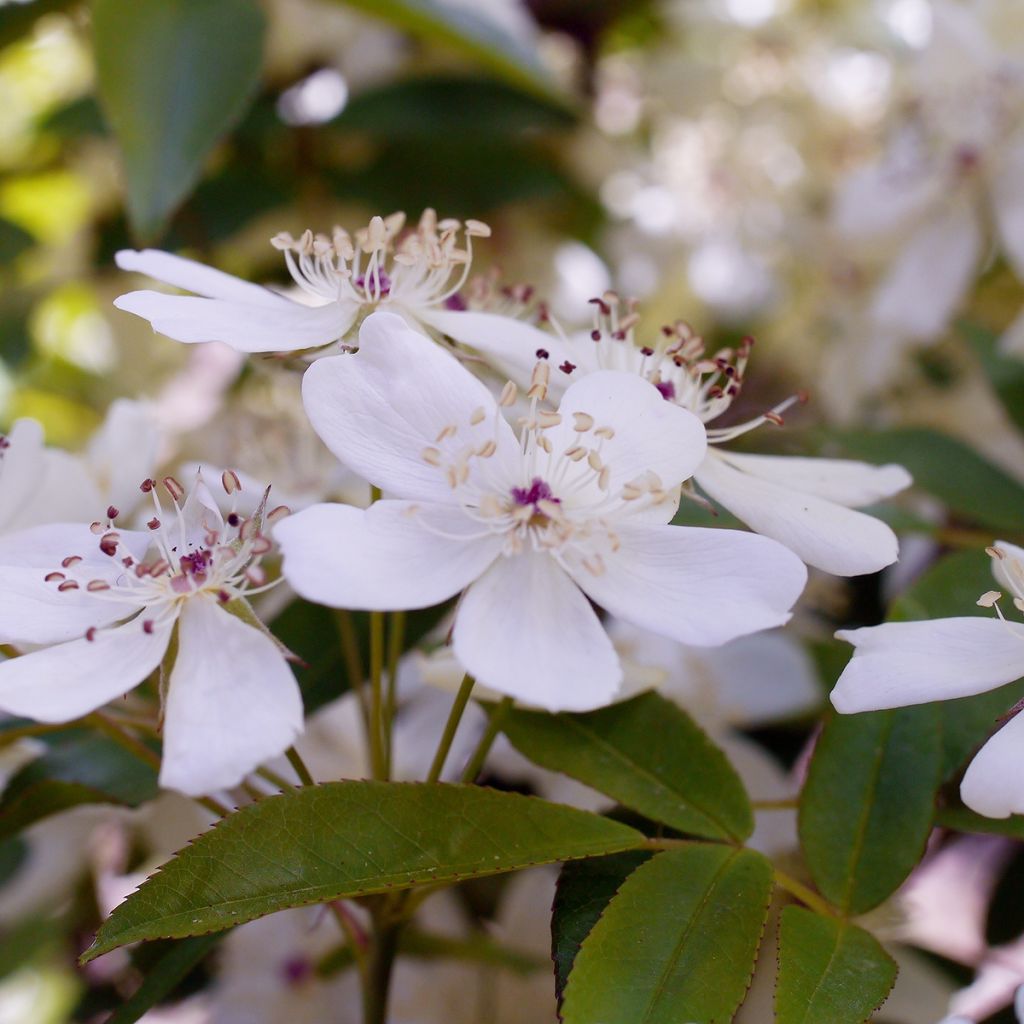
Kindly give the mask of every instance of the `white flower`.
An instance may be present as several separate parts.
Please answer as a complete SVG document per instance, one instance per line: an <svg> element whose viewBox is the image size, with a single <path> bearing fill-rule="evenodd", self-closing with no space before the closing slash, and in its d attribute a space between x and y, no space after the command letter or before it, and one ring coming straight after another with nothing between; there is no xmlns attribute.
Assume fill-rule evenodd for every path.
<svg viewBox="0 0 1024 1024"><path fill-rule="evenodd" d="M298 686L276 641L233 611L232 601L260 590L265 578L259 561L272 545L260 531L261 518L243 519L232 511L225 520L205 483L199 478L183 504L184 488L170 477L162 484L171 496L171 507L164 509L155 480L143 483L156 511L146 531L118 530L113 523L39 525L0 537L0 642L18 645L48 645L0 664L0 710L52 723L75 719L126 693L162 664L174 637L177 651L165 698L161 785L194 795L234 785L252 768L287 749L302 727L302 706ZM237 481L226 473L225 490L234 491Z"/></svg>
<svg viewBox="0 0 1024 1024"><path fill-rule="evenodd" d="M296 302L280 294L178 256L155 250L120 251L115 258L120 268L143 273L165 283L198 293L189 297L151 291L133 291L114 300L117 307L149 320L156 331L186 343L221 341L242 352L294 351L320 347L346 337L361 314L380 306L405 316L414 326L430 326L435 308L459 304L458 293L468 277L472 256L472 238L489 236L490 228L478 221L441 220L428 208L415 230L401 235L406 215L376 216L352 238L340 227L329 237L307 231L297 240L284 232L271 241L284 255L289 271L308 302Z"/></svg>
<svg viewBox="0 0 1024 1024"><path fill-rule="evenodd" d="M550 367L542 360L535 369L530 412L518 440L488 389L455 360L394 316L378 312L363 322L359 353L318 360L305 374L303 392L309 418L324 441L344 463L397 499L380 500L367 511L324 503L302 511L276 527L287 580L305 598L329 605L369 609L419 608L436 604L464 590L452 633L455 654L469 672L494 689L548 709L582 709L603 705L614 696L623 677L619 659L588 598L622 618L684 642L712 645L784 622L805 581L805 568L781 546L742 532L670 527L678 488L704 456L704 429L697 418L660 398L656 390L634 375L593 373L568 389L557 413L539 409ZM510 384L502 397L511 403L515 387Z"/></svg>
<svg viewBox="0 0 1024 1024"><path fill-rule="evenodd" d="M1024 676L1024 624L999 617L959 617L924 621L887 623L877 626L837 632L836 636L853 644L857 650L832 691L832 703L842 714L883 709L976 695ZM967 805L983 815L998 818L1024 812L1024 716L1016 715L989 739L970 763L961 785L961 796ZM996 580L1013 594L1014 607L1024 611L1024 549L1000 541L990 550ZM983 607L995 606L1001 595L991 590L978 601Z"/></svg>
<svg viewBox="0 0 1024 1024"><path fill-rule="evenodd" d="M895 494L912 483L908 472L898 465L877 466L850 460L744 454L727 451L720 446L766 422L781 423L781 413L798 399L792 398L762 415L740 425L706 430L710 448L692 476L701 489L757 532L783 543L810 565L838 575L851 576L877 571L897 560L898 540L887 524L856 509ZM456 340L478 349L517 382L528 376L540 348L560 370L552 376L552 387L556 393L584 375L607 368L637 374L651 382L668 401L687 409L708 425L727 410L742 387L750 343L708 356L701 339L682 323L664 329L659 340L647 346L636 345L633 332L638 316L631 310L621 315L619 298L610 293L595 302L595 325L591 332L558 338L517 320L484 313L436 314L434 324Z"/></svg>
<svg viewBox="0 0 1024 1024"><path fill-rule="evenodd" d="M74 454L45 446L42 425L33 419L18 419L7 436L0 436L0 534L43 523L80 520L111 504L126 513L138 501L137 483L154 472L159 436L154 417L146 403L120 399L111 404L104 422L92 437L83 454Z"/></svg>
<svg viewBox="0 0 1024 1024"><path fill-rule="evenodd" d="M856 170L840 185L834 218L840 234L850 242L868 242L897 255L876 289L870 312L880 328L908 340L931 341L944 331L971 284L983 258L989 221L994 222L999 243L1018 276L1024 281L1024 202L1019 184L1024 167L1024 50L1015 34L986 18L1004 6L935 2L932 39L914 67L910 92L900 109L906 112L878 161ZM1024 336L1020 330L1007 334L1007 345Z"/></svg>

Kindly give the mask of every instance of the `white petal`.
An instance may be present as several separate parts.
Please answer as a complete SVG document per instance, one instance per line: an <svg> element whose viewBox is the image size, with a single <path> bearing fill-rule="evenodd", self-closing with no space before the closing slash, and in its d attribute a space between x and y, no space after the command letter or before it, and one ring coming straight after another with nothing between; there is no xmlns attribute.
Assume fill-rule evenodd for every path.
<svg viewBox="0 0 1024 1024"><path fill-rule="evenodd" d="M573 582L548 554L531 552L498 560L466 593L457 611L452 643L457 658L483 685L529 704L551 711L592 709L612 702L623 676L618 657L593 608Z"/></svg>
<svg viewBox="0 0 1024 1024"><path fill-rule="evenodd" d="M1008 591L1014 596L1024 596L1024 548L1002 540L997 540L991 547L1001 553L1003 557L992 557L991 566L993 576L1000 587Z"/></svg>
<svg viewBox="0 0 1024 1024"><path fill-rule="evenodd" d="M837 638L853 643L857 649L832 692L831 702L842 714L882 709L974 695L1024 676L1024 625L983 617L959 617L926 621L893 623L836 633Z"/></svg>
<svg viewBox="0 0 1024 1024"><path fill-rule="evenodd" d="M90 467L83 456L48 447L40 455L42 477L32 497L9 525L9 529L21 529L43 523L74 522L90 521L103 514L110 503L101 493Z"/></svg>
<svg viewBox="0 0 1024 1024"><path fill-rule="evenodd" d="M500 552L501 538L486 532L479 536L479 526L456 507L383 500L364 510L336 504L316 504L286 518L275 527L274 534L283 555L283 575L302 597L328 606L376 610L394 610L427 607L448 599L479 577Z"/></svg>
<svg viewBox="0 0 1024 1024"><path fill-rule="evenodd" d="M131 509L140 502L140 482L152 476L156 466L160 439L160 431L152 408L148 403L126 399L117 399L110 405L103 423L89 442L87 457L92 473L103 489L107 502L124 511Z"/></svg>
<svg viewBox="0 0 1024 1024"><path fill-rule="evenodd" d="M274 640L217 605L213 597L198 597L186 601L179 620L178 651L166 697L161 785L193 796L233 786L258 765L284 752L302 730L303 714L301 694L293 674Z"/></svg>
<svg viewBox="0 0 1024 1024"><path fill-rule="evenodd" d="M457 342L482 353L495 368L522 387L527 387L538 359L537 350L548 351L551 370L552 393L559 394L570 384L570 377L556 369L567 360L580 368L572 379L591 369L597 369L596 359L592 367L581 368L578 347L564 342L558 337L520 320L496 314L472 311L451 311L431 310L427 319L430 324Z"/></svg>
<svg viewBox="0 0 1024 1024"><path fill-rule="evenodd" d="M696 474L697 482L705 493L733 513L754 530L786 545L808 564L837 575L852 576L877 571L897 560L898 542L892 530L884 522L866 514L742 471L732 463L734 458L712 449Z"/></svg>
<svg viewBox="0 0 1024 1024"><path fill-rule="evenodd" d="M896 464L876 465L854 460L743 454L726 452L729 462L742 471L792 489L811 494L831 502L853 508L872 504L898 493L912 484L912 478L905 468Z"/></svg>
<svg viewBox="0 0 1024 1024"><path fill-rule="evenodd" d="M1024 177L1024 137L1018 136L1005 150L990 183L992 195L991 201L997 227L1003 248L1018 277L1024 279L1024 198L1020 184Z"/></svg>
<svg viewBox="0 0 1024 1024"><path fill-rule="evenodd" d="M960 793L965 804L980 814L994 818L1005 818L1012 814L1024 814L1024 717L1018 714L994 734L981 748L968 767L961 784Z"/></svg>
<svg viewBox="0 0 1024 1024"><path fill-rule="evenodd" d="M907 243L879 287L873 300L872 314L882 328L897 331L917 340L931 340L943 331L963 298L979 261L981 249L981 233L977 209L966 199L957 199L940 216L929 221L917 230Z"/></svg>
<svg viewBox="0 0 1024 1024"><path fill-rule="evenodd" d="M914 174L898 166L898 153L894 152L891 157L855 170L839 183L833 216L836 229L841 236L852 241L886 238L906 228L941 198L940 177L928 165L915 167ZM911 140L896 138L894 151Z"/></svg>
<svg viewBox="0 0 1024 1024"><path fill-rule="evenodd" d="M18 517L21 511L32 499L36 490L41 484L44 472L43 462L44 438L42 424L32 419L24 418L16 421L6 438L8 446L0 456L0 533L20 526Z"/></svg>
<svg viewBox="0 0 1024 1024"><path fill-rule="evenodd" d="M0 663L0 710L48 722L71 721L122 695L142 681L159 665L169 641L173 620L165 621L148 634L143 627L145 613L115 628L98 630L94 640L78 639L14 658Z"/></svg>
<svg viewBox="0 0 1024 1024"><path fill-rule="evenodd" d="M597 575L578 563L569 565L575 579L592 599L613 614L640 627L694 646L715 646L741 636L785 623L806 581L806 568L789 550L771 540L741 531L630 524L615 528L621 547L613 554L604 554L604 571Z"/></svg>
<svg viewBox="0 0 1024 1024"><path fill-rule="evenodd" d="M358 310L355 306L332 303L317 307L309 307L290 301L286 305L270 307L252 303L191 296L175 296L152 291L135 291L121 296L114 301L115 307L149 320L155 331L185 343L220 341L241 352L277 352L319 347L343 337L351 326Z"/></svg>
<svg viewBox="0 0 1024 1024"><path fill-rule="evenodd" d="M123 601L112 599L121 594L115 586L126 570L118 560L99 551L99 539L83 524L49 524L0 536L0 643L41 644L65 641L81 635L91 626L103 626L132 614L140 606L126 590ZM128 531L119 531L126 548L138 559L148 547L150 539L146 534ZM59 592L57 582L46 582L45 575L57 570L81 583L78 589ZM112 589L101 599L86 590L85 584L94 578L109 583ZM72 569L63 569L60 562L72 554L83 559Z"/></svg>
<svg viewBox="0 0 1024 1024"><path fill-rule="evenodd" d="M495 439L499 449L488 463L518 464L518 443L486 386L434 342L412 330L400 316L380 311L367 317L360 328L358 353L319 359L304 374L302 390L305 408L314 428L334 454L346 465L390 494L429 501L451 502L451 490L442 471L422 460L424 448L458 449ZM436 439L448 426L458 426L458 434L443 445ZM478 408L484 411L483 421L470 426L469 419Z"/></svg>
<svg viewBox="0 0 1024 1024"><path fill-rule="evenodd" d="M276 308L291 306L290 300L267 289L191 260L158 250L148 249L143 251L123 250L116 253L115 262L120 269L144 274L158 281L204 296L239 303Z"/></svg>
<svg viewBox="0 0 1024 1024"><path fill-rule="evenodd" d="M672 489L691 476L703 460L707 449L706 433L703 423L690 412L664 399L655 387L635 374L602 369L576 381L567 390L559 406L562 423L544 432L557 455L578 444L600 448L600 458L610 471L607 490L614 495L627 483L650 471L656 473L666 489ZM574 428L574 413L587 413L594 419L595 429L607 426L614 430L613 438L601 440L591 431L581 436ZM669 507L666 521L675 510Z"/></svg>

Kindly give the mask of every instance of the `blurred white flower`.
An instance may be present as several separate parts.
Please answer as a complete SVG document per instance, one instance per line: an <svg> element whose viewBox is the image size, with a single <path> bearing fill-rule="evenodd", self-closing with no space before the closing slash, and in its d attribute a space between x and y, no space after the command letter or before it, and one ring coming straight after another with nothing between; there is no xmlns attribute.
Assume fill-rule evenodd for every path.
<svg viewBox="0 0 1024 1024"><path fill-rule="evenodd" d="M991 591L979 598L979 606L997 608L998 618L966 617L895 623L837 632L836 637L854 644L854 655L832 691L832 704L843 714L897 707L979 694L1024 676L1024 623L1007 621L998 610L999 591ZM1017 714L998 730L974 757L963 778L960 791L965 804L984 816L1000 818L1024 811L1024 716ZM1024 611L1024 549L1000 541L990 549L996 581L1011 592L1014 607Z"/></svg>
<svg viewBox="0 0 1024 1024"><path fill-rule="evenodd" d="M838 575L850 576L877 571L897 560L898 538L884 522L855 510L897 493L912 483L909 474L899 465L876 466L857 461L744 454L727 451L720 446L765 423L782 423L781 414L798 399L791 398L756 418L730 427L707 427L708 452L692 475L701 489L753 529L786 545L808 564ZM666 400L693 413L707 426L727 411L741 389L752 343L748 338L736 350L726 349L712 355L705 351L703 340L684 323L677 323L647 345L637 345L633 335L639 315L610 292L595 301L595 322L592 331L556 336L520 321L480 312L438 316L437 324L458 341L476 348L515 381L527 381L539 349L546 350L559 371L551 376L554 394L589 374L608 369L636 374L651 382Z"/></svg>
<svg viewBox="0 0 1024 1024"><path fill-rule="evenodd" d="M272 546L261 530L264 514L245 520L232 511L225 520L205 483L199 477L187 497L177 480L164 479L172 504L164 510L155 481L147 480L142 487L153 499L155 514L143 532L116 529L117 508L107 508L107 523L42 525L0 537L0 641L17 645L48 645L0 664L0 710L51 722L71 721L126 693L161 665L174 637L177 651L165 698L161 785L194 795L237 784L248 771L287 748L302 728L302 704L297 684L277 643L262 628L230 610L232 601L259 592L265 580L260 561ZM237 479L225 474L225 491L237 489Z"/></svg>
<svg viewBox="0 0 1024 1024"><path fill-rule="evenodd" d="M670 527L679 487L705 455L704 429L697 417L662 399L654 388L635 376L610 372L588 375L566 391L558 413L538 408L547 391L549 363L538 361L530 391L531 407L518 440L488 389L454 359L392 315L374 314L362 326L359 353L318 360L305 374L303 396L313 426L338 458L376 485L405 499L380 501L365 511L338 505L317 505L298 513L276 527L287 580L305 598L330 605L378 610L432 606L464 590L452 638L456 656L481 682L509 695L551 710L592 708L612 700L622 679L620 661L587 597L622 618L685 642L712 645L785 622L807 576L801 564L784 547L745 533ZM503 397L512 402L516 388L510 383Z"/></svg>
<svg viewBox="0 0 1024 1024"><path fill-rule="evenodd" d="M490 228L478 221L441 220L428 208L415 229L403 234L405 213L374 218L353 237L339 227L328 237L307 231L297 239L284 232L271 241L284 255L290 275L309 301L299 303L270 290L178 256L156 250L122 250L116 255L118 266L197 293L189 297L152 291L133 291L114 300L117 307L150 321L154 330L185 343L221 341L242 352L294 351L321 347L344 338L362 314L379 307L404 315L415 327L431 327L433 310L447 306L460 309L459 291L466 282L472 259L472 238L489 236Z"/></svg>

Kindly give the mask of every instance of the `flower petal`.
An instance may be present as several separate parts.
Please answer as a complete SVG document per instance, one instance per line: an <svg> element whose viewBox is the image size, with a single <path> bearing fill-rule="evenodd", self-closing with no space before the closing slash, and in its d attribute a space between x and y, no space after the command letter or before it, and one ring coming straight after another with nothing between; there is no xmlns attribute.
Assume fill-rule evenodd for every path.
<svg viewBox="0 0 1024 1024"><path fill-rule="evenodd" d="M842 714L897 707L973 695L1024 677L1024 625L983 617L957 617L927 621L888 623L877 626L837 632L836 637L857 647L831 694L832 703Z"/></svg>
<svg viewBox="0 0 1024 1024"><path fill-rule="evenodd" d="M114 628L98 630L94 640L78 639L53 646L0 663L0 709L10 714L22 715L46 722L72 721L122 695L146 678L160 663L169 642L173 620L158 623L150 634L145 631L140 616Z"/></svg>
<svg viewBox="0 0 1024 1024"><path fill-rule="evenodd" d="M457 610L452 642L457 659L484 685L525 703L551 711L592 709L612 702L623 678L619 659L593 608L563 569L546 553L530 552L498 560L467 591Z"/></svg>
<svg viewBox="0 0 1024 1024"><path fill-rule="evenodd" d="M234 302L271 308L291 306L290 300L265 288L194 261L158 250L147 249L142 251L122 250L115 254L115 262L120 269L143 274L156 280L203 296Z"/></svg>
<svg viewBox="0 0 1024 1024"><path fill-rule="evenodd" d="M604 555L604 571L596 574L582 564L568 564L575 580L592 599L613 614L637 626L694 646L715 646L741 636L785 623L806 581L806 568L789 550L771 540L741 531L670 526L626 524L615 528L620 544L616 552Z"/></svg>
<svg viewBox="0 0 1024 1024"><path fill-rule="evenodd" d="M878 519L827 500L742 471L731 455L712 450L696 474L696 481L705 493L737 516L755 531L785 544L808 564L837 575L853 576L877 571L895 561L898 555L898 540L890 527Z"/></svg>
<svg viewBox="0 0 1024 1024"><path fill-rule="evenodd" d="M118 297L114 302L115 307L149 320L155 331L185 343L220 341L241 352L277 352L319 347L339 339L347 333L358 311L355 306L332 303L315 308L289 301L286 305L270 307L258 304L192 296L177 296L151 291L134 291Z"/></svg>
<svg viewBox="0 0 1024 1024"><path fill-rule="evenodd" d="M1024 716L1018 714L995 733L981 748L969 765L961 783L960 792L965 804L980 814L993 818L1005 818L1013 814L1024 813Z"/></svg>
<svg viewBox="0 0 1024 1024"><path fill-rule="evenodd" d="M852 508L856 508L874 503L896 494L912 484L912 478L905 468L897 464L876 465L855 460L744 454L726 452L728 462L744 472L795 490L811 494L828 501Z"/></svg>
<svg viewBox="0 0 1024 1024"><path fill-rule="evenodd" d="M112 599L121 596L116 584L126 571L119 560L99 551L99 539L87 526L79 524L47 524L0 536L0 642L20 644L44 644L64 641L81 635L91 626L100 627L124 618L137 610L140 605L126 588L121 601ZM149 545L151 537L141 532L118 531L125 548L136 558L142 557ZM46 582L46 575L57 570L79 582L79 588L60 592L57 581ZM94 579L103 580L112 587L100 598L86 590L86 583ZM82 560L72 568L62 568L61 561L72 554Z"/></svg>
<svg viewBox="0 0 1024 1024"><path fill-rule="evenodd" d="M596 358L590 366L582 368L580 356L588 351L566 343L559 337L515 318L484 312L431 310L426 318L429 324L454 340L483 354L495 368L522 387L528 386L540 350L547 350L552 368L552 382L556 393L561 393L570 382L570 378L556 369L567 360L580 368L576 376L598 368Z"/></svg>
<svg viewBox="0 0 1024 1024"><path fill-rule="evenodd" d="M881 326L918 340L931 340L943 331L963 298L980 257L982 240L978 212L969 199L961 198L950 203L941 215L928 221L913 234L878 288L872 304L872 314Z"/></svg>
<svg viewBox="0 0 1024 1024"><path fill-rule="evenodd" d="M990 183L992 208L1002 246L1018 277L1024 277L1024 197L1021 193L1020 183L1024 174L1024 136L1018 135L1017 139L1007 146Z"/></svg>
<svg viewBox="0 0 1024 1024"><path fill-rule="evenodd" d="M283 575L303 598L331 606L375 610L392 610L428 607L448 599L477 578L500 553L502 539L485 531L481 536L478 525L458 508L383 499L365 510L334 504L316 504L286 518L273 529L283 556Z"/></svg>
<svg viewBox="0 0 1024 1024"><path fill-rule="evenodd" d="M104 483L107 502L125 512L139 503L141 482L152 476L157 462L160 439L160 431L152 408L148 403L126 399L117 399L110 405L103 423L91 439L87 451L87 459L94 476Z"/></svg>
<svg viewBox="0 0 1024 1024"><path fill-rule="evenodd" d="M487 388L446 351L413 330L396 314L377 312L366 318L360 329L360 347L358 353L319 359L303 375L303 403L315 430L339 460L382 489L397 496L448 503L452 501L451 490L442 471L422 460L425 447L453 450L494 440L499 448L489 462L516 464L519 444ZM443 430L456 425L459 433L442 444L438 439ZM469 420L475 410L484 410L481 421L471 426Z"/></svg>
<svg viewBox="0 0 1024 1024"><path fill-rule="evenodd" d="M161 785L193 796L236 785L250 770L285 751L302 730L303 716L302 698L295 678L274 640L217 605L213 597L199 597L186 601L179 620L178 650L166 697Z"/></svg>
<svg viewBox="0 0 1024 1024"><path fill-rule="evenodd" d="M23 418L16 421L6 438L7 444L0 458L0 531L5 532L19 525L19 513L32 500L34 492L40 485L43 477L44 442L43 427L35 419Z"/></svg>
<svg viewBox="0 0 1024 1024"><path fill-rule="evenodd" d="M707 446L704 424L692 413L664 399L655 387L637 375L614 370L600 370L575 381L567 390L559 406L562 422L545 433L556 455L579 444L599 448L601 461L609 468L608 491L614 495L627 483L648 472L655 472L669 491L692 475L704 458ZM574 427L575 413L585 413L594 419L594 428L611 427L615 435L602 440L591 431L581 435Z"/></svg>

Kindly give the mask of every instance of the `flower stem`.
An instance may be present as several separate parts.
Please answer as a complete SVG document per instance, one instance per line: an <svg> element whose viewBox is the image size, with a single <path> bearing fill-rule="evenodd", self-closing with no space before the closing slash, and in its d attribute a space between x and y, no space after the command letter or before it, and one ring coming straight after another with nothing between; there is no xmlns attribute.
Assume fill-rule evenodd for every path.
<svg viewBox="0 0 1024 1024"><path fill-rule="evenodd" d="M369 951L367 971L367 984L363 987L364 1024L387 1024L387 1010L391 975L397 951L400 926L393 923L378 922Z"/></svg>
<svg viewBox="0 0 1024 1024"><path fill-rule="evenodd" d="M369 739L371 768L375 779L385 779L387 775L384 750L383 691L384 645L384 612L370 612L370 706Z"/></svg>
<svg viewBox="0 0 1024 1024"><path fill-rule="evenodd" d="M310 772L295 747L291 745L286 752L286 756L289 763L295 772L303 786L313 786L315 782Z"/></svg>
<svg viewBox="0 0 1024 1024"><path fill-rule="evenodd" d="M774 878L777 885L791 894L810 909L824 916L831 917L837 916L836 910L825 900L807 886L783 872L777 866L774 870Z"/></svg>
<svg viewBox="0 0 1024 1024"><path fill-rule="evenodd" d="M359 639L351 613L346 609L337 609L335 613L349 688L357 695L365 724L368 729L369 721L369 711L364 686L365 679L361 662Z"/></svg>
<svg viewBox="0 0 1024 1024"><path fill-rule="evenodd" d="M438 781L442 772L456 732L471 694L475 681L470 674L466 673L460 685L447 720L426 781L432 783Z"/></svg>
<svg viewBox="0 0 1024 1024"><path fill-rule="evenodd" d="M502 723L513 703L512 698L505 696L490 714L488 725L461 776L460 781L464 783L472 783L476 779L496 738L500 731Z"/></svg>
<svg viewBox="0 0 1024 1024"><path fill-rule="evenodd" d="M388 649L386 683L386 689L383 714L384 720L385 762L389 776L390 774L392 761L392 729L397 702L397 671L404 643L406 612L397 611L390 614L390 627L388 635Z"/></svg>
<svg viewBox="0 0 1024 1024"><path fill-rule="evenodd" d="M340 926L346 938L347 943L352 952L364 989L368 987L368 974L367 951L369 943L368 938L363 929L341 900L328 902L328 907Z"/></svg>
<svg viewBox="0 0 1024 1024"><path fill-rule="evenodd" d="M298 788L294 784L287 781L282 776L265 766L261 766L255 769L255 774L261 777L275 786L282 792L287 792Z"/></svg>

